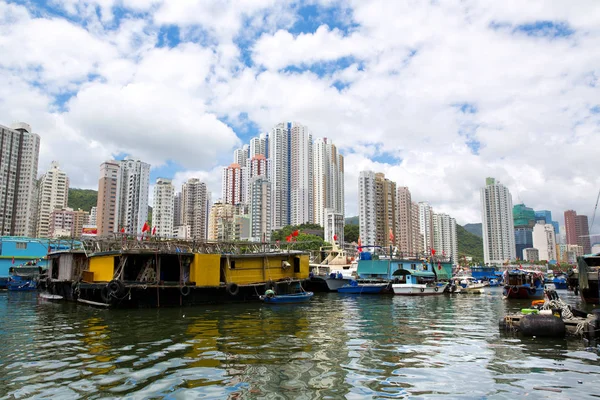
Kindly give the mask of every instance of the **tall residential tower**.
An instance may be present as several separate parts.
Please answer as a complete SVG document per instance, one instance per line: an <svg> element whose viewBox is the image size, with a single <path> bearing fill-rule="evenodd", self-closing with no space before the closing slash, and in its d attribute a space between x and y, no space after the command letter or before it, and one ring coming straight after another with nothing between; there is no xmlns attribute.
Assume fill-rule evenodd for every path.
<svg viewBox="0 0 600 400"><path fill-rule="evenodd" d="M487 264L501 264L509 260L514 260L516 256L514 228L514 223L512 213L513 206L512 201L512 197L508 189L499 182L496 182L494 178L487 178L485 187L480 190L481 198L482 222L484 253L484 262Z"/></svg>

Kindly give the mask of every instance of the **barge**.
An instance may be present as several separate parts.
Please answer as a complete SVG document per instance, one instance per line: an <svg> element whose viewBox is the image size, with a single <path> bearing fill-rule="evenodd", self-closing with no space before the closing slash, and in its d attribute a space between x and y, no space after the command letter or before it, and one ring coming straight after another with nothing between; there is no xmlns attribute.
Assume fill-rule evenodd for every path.
<svg viewBox="0 0 600 400"><path fill-rule="evenodd" d="M86 249L54 252L48 255L48 276L42 284L45 290L40 296L47 299L72 301L100 307L115 308L182 306L215 303L256 301L270 288L278 294L294 293L300 290L309 273L309 257L307 253L263 246L255 246L242 244L165 242L138 242L134 240L128 243L112 242L117 246L101 246L97 242L92 253Z"/></svg>

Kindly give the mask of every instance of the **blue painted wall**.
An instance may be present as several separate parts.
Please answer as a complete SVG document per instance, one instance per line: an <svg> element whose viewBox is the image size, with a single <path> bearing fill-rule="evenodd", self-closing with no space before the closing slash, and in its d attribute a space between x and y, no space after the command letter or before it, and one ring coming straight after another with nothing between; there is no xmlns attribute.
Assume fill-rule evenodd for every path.
<svg viewBox="0 0 600 400"><path fill-rule="evenodd" d="M50 246L50 251L67 250L71 247L71 241L62 241L24 237L10 237L6 236L0 238L0 277L9 277L9 268L13 266L19 266L34 262L41 267L47 267L47 261L45 258L49 251ZM72 243L79 245L81 243L76 241Z"/></svg>

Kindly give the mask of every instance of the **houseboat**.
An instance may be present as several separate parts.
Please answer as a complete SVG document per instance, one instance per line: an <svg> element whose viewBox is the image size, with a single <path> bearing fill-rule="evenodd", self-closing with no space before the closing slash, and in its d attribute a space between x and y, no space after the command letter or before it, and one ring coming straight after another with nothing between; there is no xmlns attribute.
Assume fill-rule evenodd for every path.
<svg viewBox="0 0 600 400"><path fill-rule="evenodd" d="M600 304L600 289L599 285L600 275L600 253L585 255L578 258L578 288L581 298L587 303L596 305Z"/></svg>
<svg viewBox="0 0 600 400"><path fill-rule="evenodd" d="M80 246L81 242L70 240L60 240L23 237L4 236L0 238L0 289L6 289L10 275L9 268L16 267L37 266L45 270L47 267L47 261L46 257L49 252L69 249Z"/></svg>
<svg viewBox="0 0 600 400"><path fill-rule="evenodd" d="M516 269L511 271L507 270L504 273L504 285L503 294L506 299L523 299L540 300L544 298L544 277L541 271L526 270L520 269Z"/></svg>
<svg viewBox="0 0 600 400"><path fill-rule="evenodd" d="M278 294L291 293L308 278L309 254L298 251L283 251L279 249L252 249L250 244L233 244L227 247L224 243L203 244L175 242L139 243L133 242L107 249L103 248L92 253L81 250L54 252L49 255L48 277L44 283L46 291L42 296L53 300L62 299L103 307L159 307L231 302L256 301L269 289Z"/></svg>

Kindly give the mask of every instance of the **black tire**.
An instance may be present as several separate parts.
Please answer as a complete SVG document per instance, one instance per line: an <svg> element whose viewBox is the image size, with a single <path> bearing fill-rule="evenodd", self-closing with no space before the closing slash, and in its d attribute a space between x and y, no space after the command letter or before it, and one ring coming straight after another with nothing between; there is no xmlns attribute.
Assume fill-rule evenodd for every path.
<svg viewBox="0 0 600 400"><path fill-rule="evenodd" d="M420 291L423 292L425 291L425 288L420 288Z"/></svg>
<svg viewBox="0 0 600 400"><path fill-rule="evenodd" d="M123 295L125 291L125 287L122 281L116 280L112 280L106 286L110 295L114 296L119 297Z"/></svg>
<svg viewBox="0 0 600 400"><path fill-rule="evenodd" d="M185 285L181 287L180 290L181 295L184 296L184 297L189 295L191 290L189 286Z"/></svg>
<svg viewBox="0 0 600 400"><path fill-rule="evenodd" d="M112 299L111 300L111 295L109 291L108 286L106 286L102 288L100 294L102 301L107 304L110 304Z"/></svg>
<svg viewBox="0 0 600 400"><path fill-rule="evenodd" d="M226 290L227 292L230 296L236 296L239 292L239 286L235 283L230 283L226 286Z"/></svg>
<svg viewBox="0 0 600 400"><path fill-rule="evenodd" d="M440 289L436 286L434 289L435 292L438 292L439 290Z"/></svg>

